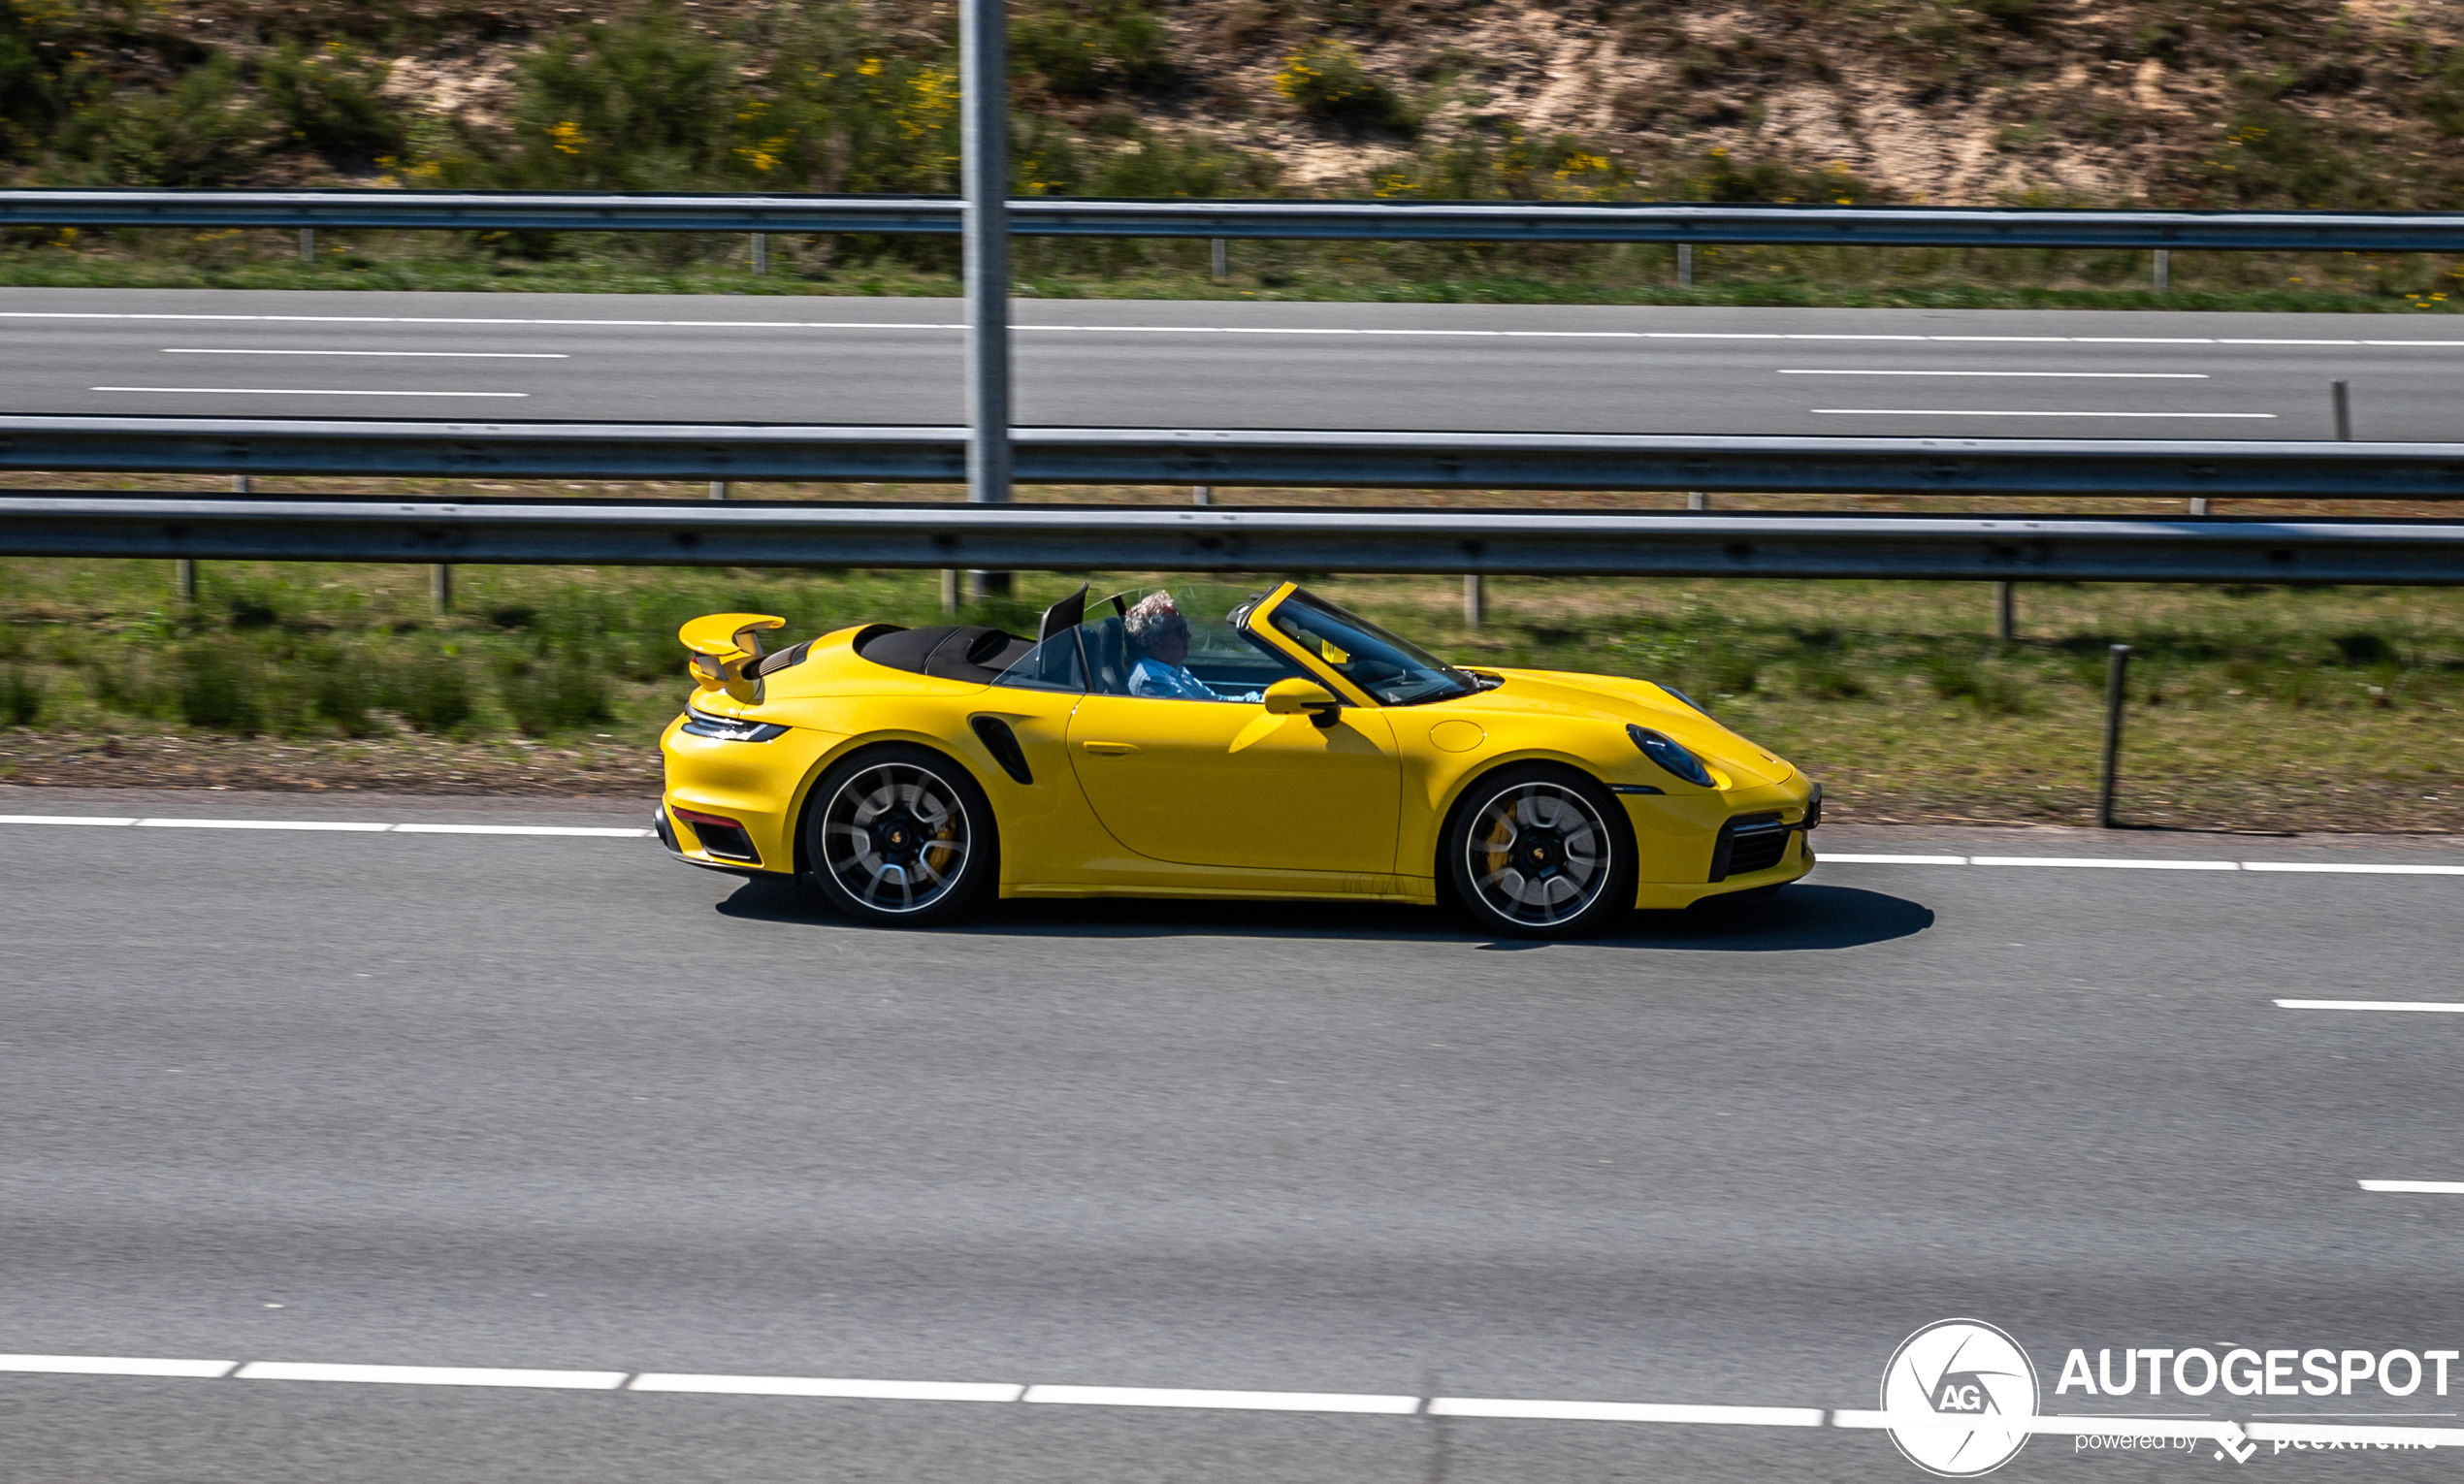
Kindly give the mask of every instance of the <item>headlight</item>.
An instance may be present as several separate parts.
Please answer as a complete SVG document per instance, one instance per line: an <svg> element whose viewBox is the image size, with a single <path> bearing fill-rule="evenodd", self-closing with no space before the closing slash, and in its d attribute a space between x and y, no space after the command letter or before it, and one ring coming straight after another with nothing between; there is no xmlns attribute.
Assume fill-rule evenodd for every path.
<svg viewBox="0 0 2464 1484"><path fill-rule="evenodd" d="M783 725L735 721L711 717L696 712L690 712L680 730L693 735L726 741L758 743L772 740L791 729Z"/></svg>
<svg viewBox="0 0 2464 1484"><path fill-rule="evenodd" d="M1654 762L1674 775L1700 787L1714 787L1713 779L1702 761L1685 747L1662 733L1637 725L1630 725L1627 729L1630 737L1641 752Z"/></svg>

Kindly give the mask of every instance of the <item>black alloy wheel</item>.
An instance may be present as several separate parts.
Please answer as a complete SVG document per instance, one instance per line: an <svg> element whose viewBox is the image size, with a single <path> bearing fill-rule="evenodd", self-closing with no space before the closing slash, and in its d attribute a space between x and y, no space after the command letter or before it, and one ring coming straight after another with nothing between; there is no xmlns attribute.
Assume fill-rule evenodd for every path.
<svg viewBox="0 0 2464 1484"><path fill-rule="evenodd" d="M870 750L836 766L816 786L806 817L807 874L832 905L862 921L911 926L943 919L968 907L996 874L996 834L989 803L969 774L950 758L923 748L902 745Z"/></svg>
<svg viewBox="0 0 2464 1484"><path fill-rule="evenodd" d="M1595 930L1634 905L1636 867L1632 833L1622 808L1601 784L1571 769L1536 765L1504 769L1475 781L1458 805L1448 827L1443 865L1458 899L1486 931L1524 937L1566 937Z"/></svg>

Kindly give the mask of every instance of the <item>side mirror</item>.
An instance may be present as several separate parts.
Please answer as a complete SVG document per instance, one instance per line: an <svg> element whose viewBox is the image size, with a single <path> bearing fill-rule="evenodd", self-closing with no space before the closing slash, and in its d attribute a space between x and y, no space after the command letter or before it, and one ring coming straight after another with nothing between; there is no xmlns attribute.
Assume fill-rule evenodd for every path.
<svg viewBox="0 0 2464 1484"><path fill-rule="evenodd" d="M1333 726L1344 704L1318 683L1300 677L1291 677L1272 683L1263 694L1263 705L1270 715L1287 715L1310 714L1313 724L1321 728Z"/></svg>

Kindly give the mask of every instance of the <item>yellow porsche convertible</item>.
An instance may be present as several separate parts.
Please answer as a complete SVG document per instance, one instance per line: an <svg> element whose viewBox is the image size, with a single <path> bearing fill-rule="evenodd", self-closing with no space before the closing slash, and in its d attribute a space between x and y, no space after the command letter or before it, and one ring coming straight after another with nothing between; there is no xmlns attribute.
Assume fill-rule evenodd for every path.
<svg viewBox="0 0 2464 1484"><path fill-rule="evenodd" d="M1262 593L1188 587L1089 600L1085 588L1044 614L1034 639L981 627L859 626L765 653L777 617L719 613L682 628L697 690L663 738L666 786L656 827L666 847L692 864L747 874L799 876L848 916L888 925L941 921L993 891L1004 897L1182 896L1454 901L1488 932L1549 937L1594 930L1629 910L1767 896L1809 871L1822 790L1784 760L1721 726L1680 693L1647 682L1588 674L1454 666L1288 581Z"/></svg>

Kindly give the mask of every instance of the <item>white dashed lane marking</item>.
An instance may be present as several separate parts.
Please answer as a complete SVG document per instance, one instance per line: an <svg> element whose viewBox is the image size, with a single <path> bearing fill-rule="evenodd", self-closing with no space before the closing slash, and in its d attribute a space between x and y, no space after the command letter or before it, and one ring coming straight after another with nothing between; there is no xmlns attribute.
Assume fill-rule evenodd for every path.
<svg viewBox="0 0 2464 1484"><path fill-rule="evenodd" d="M652 834L649 828L631 827L366 823L27 815L0 815L0 825L59 825L374 833L495 835L571 837L639 838Z"/></svg>
<svg viewBox="0 0 2464 1484"><path fill-rule="evenodd" d="M2415 1013L2464 1013L2464 1003L2291 999L2279 999L2273 1002L2280 1008L2302 1011L2348 1011Z"/></svg>
<svg viewBox="0 0 2464 1484"><path fill-rule="evenodd" d="M2022 857L1821 852L1817 863L1938 866L2026 867L2397 875L2464 876L2464 864L2314 861L2289 862L2266 861L2156 859L2117 857Z"/></svg>
<svg viewBox="0 0 2464 1484"><path fill-rule="evenodd" d="M2362 1190L2374 1193L2464 1195L2464 1182L2450 1181L2362 1179L2357 1182Z"/></svg>

